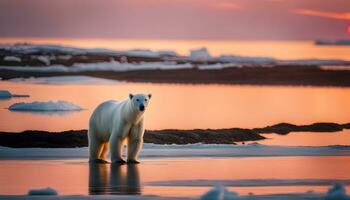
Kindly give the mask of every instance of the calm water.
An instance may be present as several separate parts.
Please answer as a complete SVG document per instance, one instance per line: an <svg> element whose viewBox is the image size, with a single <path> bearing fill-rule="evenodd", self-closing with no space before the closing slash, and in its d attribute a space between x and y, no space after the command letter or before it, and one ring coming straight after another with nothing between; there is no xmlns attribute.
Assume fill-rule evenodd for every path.
<svg viewBox="0 0 350 200"><path fill-rule="evenodd" d="M127 98L129 93L144 92L153 94L146 116L146 129L164 129L225 128L240 127L249 128L262 127L282 122L298 124L308 124L318 122L329 122L346 123L350 122L350 89L346 88L308 87L270 87L248 86L218 85L161 84L128 83L105 85L56 85L21 83L16 83L1 81L0 89L6 89L16 94L29 94L31 98L15 98L0 101L0 131L46 130L53 131L87 129L88 120L94 108L100 103L109 99L123 100ZM46 115L41 113L13 112L6 109L12 104L18 102L48 101L51 100L64 100L72 102L83 107L84 111L71 113Z"/></svg>
<svg viewBox="0 0 350 200"><path fill-rule="evenodd" d="M163 50L173 50L177 52L181 55L188 55L190 49L197 48L206 47L213 56L218 56L222 54L231 54L245 56L254 56L271 57L279 59L311 59L315 58L320 59L335 59L350 60L350 46L320 46L314 45L312 41L258 41L217 40L148 40L106 39L76 39L44 38L0 38L0 43L12 43L27 42L37 44L55 44L72 46L86 48L106 48L118 50L126 50L138 48L140 49Z"/></svg>
<svg viewBox="0 0 350 200"><path fill-rule="evenodd" d="M349 157L337 156L339 157L278 157L256 158L219 158L213 159L209 158L145 160L139 165L89 165L86 160L60 161L0 161L0 194L26 194L29 189L45 187L49 186L56 189L60 195L69 195L80 194L85 195L108 194L151 195L185 197L193 197L198 196L207 191L215 184L209 181L232 181L257 179L261 180L272 179L287 180L296 179L301 180L310 179L349 180L350 176L348 172L350 161ZM292 193L294 192L303 193L310 190L317 192L326 192L330 185L323 186L299 184L289 186L281 186L277 184L272 186L229 186L228 188L241 194L247 194L251 192L258 194ZM204 186L192 185L188 182L192 180L207 180L208 184ZM185 181L185 185L175 186L171 181ZM168 183L166 187L154 182Z"/></svg>

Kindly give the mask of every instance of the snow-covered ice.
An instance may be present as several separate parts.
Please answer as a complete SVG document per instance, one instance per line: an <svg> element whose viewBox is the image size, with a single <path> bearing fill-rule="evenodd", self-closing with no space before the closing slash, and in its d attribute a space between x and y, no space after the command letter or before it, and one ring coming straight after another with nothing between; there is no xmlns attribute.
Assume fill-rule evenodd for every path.
<svg viewBox="0 0 350 200"><path fill-rule="evenodd" d="M12 56L5 56L3 59L6 61L21 62L21 58L20 57Z"/></svg>
<svg viewBox="0 0 350 200"><path fill-rule="evenodd" d="M39 111L43 112L49 111L47 112L60 111L79 111L83 109L79 106L69 102L60 100L58 101L38 102L37 101L29 103L24 103L24 102L12 104L8 109L12 111L30 111L34 112Z"/></svg>
<svg viewBox="0 0 350 200"><path fill-rule="evenodd" d="M40 77L20 78L14 78L9 80L9 81L16 82L27 82L43 84L94 84L94 85L98 84L102 85L111 84L123 83L120 81L112 80L87 76L54 76L50 77Z"/></svg>
<svg viewBox="0 0 350 200"><path fill-rule="evenodd" d="M50 57L49 56L45 56L41 55L42 56L38 56L35 58L42 62L46 65L50 65L51 61Z"/></svg>

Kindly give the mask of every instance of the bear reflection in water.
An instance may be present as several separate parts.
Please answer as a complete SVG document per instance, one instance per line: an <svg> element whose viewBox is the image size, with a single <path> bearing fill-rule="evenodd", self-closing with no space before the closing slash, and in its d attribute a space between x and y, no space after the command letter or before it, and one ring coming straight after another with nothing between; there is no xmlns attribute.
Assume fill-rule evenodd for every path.
<svg viewBox="0 0 350 200"><path fill-rule="evenodd" d="M140 195L141 193L140 182L140 178L137 164L131 164L127 165L119 164L105 164L91 163L89 167L89 194L92 195Z"/></svg>

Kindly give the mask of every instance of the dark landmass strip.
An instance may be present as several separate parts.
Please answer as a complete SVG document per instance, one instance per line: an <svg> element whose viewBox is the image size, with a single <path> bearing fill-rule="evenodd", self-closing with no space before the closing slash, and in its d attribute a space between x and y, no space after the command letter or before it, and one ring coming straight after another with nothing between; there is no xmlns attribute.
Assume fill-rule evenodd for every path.
<svg viewBox="0 0 350 200"><path fill-rule="evenodd" d="M333 86L350 87L350 70L324 70L320 69L316 66L276 66L274 67L248 67L238 68L236 67L214 70L184 69L168 70L143 70L120 72L102 71L71 73L45 72L23 72L11 70L0 70L0 77L4 80L21 77L36 77L49 76L72 75L84 75L102 78L135 82L166 83L179 83L202 84L228 84L251 85L287 85L310 86Z"/></svg>
<svg viewBox="0 0 350 200"><path fill-rule="evenodd" d="M235 144L236 142L255 141L264 139L266 138L259 133L268 133L287 134L291 132L335 132L350 128L350 123L346 124L326 123L317 123L309 125L301 125L299 126L285 123L281 123L272 126L268 126L264 128L244 129L240 128L224 129L215 129L175 130L170 130L146 131L144 137L144 143L165 144L191 144L195 143L216 144ZM87 134L87 130L74 130L59 132L35 131L29 131L19 132L21 133L0 132L0 145L2 146L20 148L40 147L45 148L61 148L84 147L88 146Z"/></svg>
<svg viewBox="0 0 350 200"><path fill-rule="evenodd" d="M202 130L199 129L195 130L170 130L150 131L146 131L144 137L144 143L165 144L187 144L196 143L219 144L234 144L234 142L243 141L254 141L266 138L247 129L229 129L207 130ZM68 131L58 132L36 131L27 131L16 133L0 132L0 145L2 146L22 148L36 147L55 148L82 147L88 147L87 130L72 130Z"/></svg>
<svg viewBox="0 0 350 200"><path fill-rule="evenodd" d="M278 134L285 135L291 132L336 132L341 131L344 129L350 129L350 123L345 124L329 123L316 123L308 125L296 125L285 123L280 123L272 126L268 126L264 128L258 128L252 129L254 132L259 133L274 133Z"/></svg>

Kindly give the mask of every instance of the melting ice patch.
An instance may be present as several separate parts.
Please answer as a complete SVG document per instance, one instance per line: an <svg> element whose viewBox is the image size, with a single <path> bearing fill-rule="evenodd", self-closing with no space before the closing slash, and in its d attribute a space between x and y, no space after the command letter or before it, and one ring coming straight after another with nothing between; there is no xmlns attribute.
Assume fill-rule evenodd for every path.
<svg viewBox="0 0 350 200"><path fill-rule="evenodd" d="M58 101L38 102L37 101L29 103L24 103L24 102L12 104L8 109L12 111L20 111L39 112L46 112L65 111L81 111L82 109L81 107L72 103L66 101L62 101L60 100Z"/></svg>

